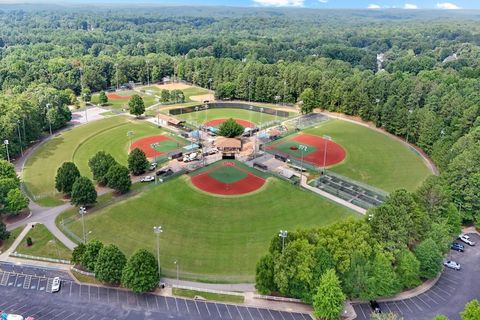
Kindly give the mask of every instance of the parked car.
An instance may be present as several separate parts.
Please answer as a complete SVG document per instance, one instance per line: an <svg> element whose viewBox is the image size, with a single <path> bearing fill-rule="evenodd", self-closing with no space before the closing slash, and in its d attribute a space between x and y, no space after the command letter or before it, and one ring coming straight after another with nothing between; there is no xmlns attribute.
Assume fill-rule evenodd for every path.
<svg viewBox="0 0 480 320"><path fill-rule="evenodd" d="M462 234L460 235L459 235L458 239L467 244L471 246L475 246L475 242L472 241L468 235Z"/></svg>
<svg viewBox="0 0 480 320"><path fill-rule="evenodd" d="M172 175L174 173L170 168L166 168L161 170L160 170L156 172L156 175L160 177L166 177Z"/></svg>
<svg viewBox="0 0 480 320"><path fill-rule="evenodd" d="M141 181L142 182L151 182L155 180L155 177L153 176L146 176L142 178Z"/></svg>
<svg viewBox="0 0 480 320"><path fill-rule="evenodd" d="M444 261L444 266L445 266L452 269L459 271L461 268L460 264L454 261L448 260L446 261Z"/></svg>
<svg viewBox="0 0 480 320"><path fill-rule="evenodd" d="M452 243L451 248L453 250L461 252L464 252L464 245L457 243Z"/></svg>
<svg viewBox="0 0 480 320"><path fill-rule="evenodd" d="M156 169L158 164L157 162L152 162L150 165L149 170L152 171Z"/></svg>
<svg viewBox="0 0 480 320"><path fill-rule="evenodd" d="M55 277L52 282L52 287L51 292L54 293L59 291L61 286L61 281L59 277Z"/></svg>
<svg viewBox="0 0 480 320"><path fill-rule="evenodd" d="M373 300L370 301L370 306L372 310L373 313L382 313L380 306L377 301Z"/></svg>

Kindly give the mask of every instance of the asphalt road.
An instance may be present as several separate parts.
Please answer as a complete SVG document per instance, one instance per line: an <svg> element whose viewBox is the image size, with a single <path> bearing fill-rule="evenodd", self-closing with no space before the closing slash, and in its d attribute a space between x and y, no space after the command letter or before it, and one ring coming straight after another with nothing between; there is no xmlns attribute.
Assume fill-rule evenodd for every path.
<svg viewBox="0 0 480 320"><path fill-rule="evenodd" d="M0 310L25 316L33 316L37 320L53 320L57 319L76 320L105 320L176 319L208 320L212 319L243 320L307 320L312 318L307 314L288 312L281 312L273 310L230 304L209 302L173 297L167 297L150 294L138 295L126 290L85 285L81 285L71 280L68 274L50 270L1 263L0 268ZM54 276L61 276L63 285L58 293L51 293L51 283Z"/></svg>
<svg viewBox="0 0 480 320"><path fill-rule="evenodd" d="M439 280L430 290L416 297L399 301L385 302L379 303L383 312L392 312L402 316L406 320L432 320L437 314L442 314L446 316L451 320L460 320L459 314L464 308L465 304L472 300L480 298L480 289L478 277L480 270L480 237L475 234L468 234L477 244L474 248L465 244L465 252L461 253L456 251L451 250L445 260L453 260L461 264L461 270L457 271L446 268ZM369 304L359 304L354 306L357 315L357 319L362 320L370 319L371 310ZM456 242L461 243L458 239Z"/></svg>

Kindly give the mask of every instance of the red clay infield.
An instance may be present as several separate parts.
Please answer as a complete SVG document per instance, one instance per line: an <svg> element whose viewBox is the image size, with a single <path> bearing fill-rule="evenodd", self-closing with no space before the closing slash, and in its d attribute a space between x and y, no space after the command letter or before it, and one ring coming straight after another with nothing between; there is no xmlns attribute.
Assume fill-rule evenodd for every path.
<svg viewBox="0 0 480 320"><path fill-rule="evenodd" d="M229 119L214 119L205 123L205 126L210 127L217 127ZM236 122L245 128L254 128L256 125L253 123L249 121L240 119L234 119Z"/></svg>
<svg viewBox="0 0 480 320"><path fill-rule="evenodd" d="M107 98L110 100L129 100L130 98L130 96L122 96L115 93L107 93Z"/></svg>
<svg viewBox="0 0 480 320"><path fill-rule="evenodd" d="M238 166L231 162L226 162L223 164L212 168L191 177L191 181L193 185L203 191L214 194L223 195L240 195L250 193L261 188L265 184L266 180ZM223 166L233 166L237 169L247 173L247 177L234 183L228 184L219 181L209 176L209 173Z"/></svg>
<svg viewBox="0 0 480 320"><path fill-rule="evenodd" d="M326 143L326 148L327 148L325 165L328 167L337 164L341 162L345 159L346 155L346 151L338 144L332 141L324 139L320 137L315 135L305 134L300 134L293 137L288 140L295 141L301 143L306 144L315 148L316 150L304 156L304 161L313 164L317 166L323 167L324 163L325 151L325 141ZM289 156L299 160L302 158L290 155ZM275 150L275 144L271 147Z"/></svg>
<svg viewBox="0 0 480 320"><path fill-rule="evenodd" d="M140 139L133 142L131 146L130 150L135 150L133 149L138 148L144 152L147 158L153 158L165 154L165 152L161 152L154 149L153 150L152 144L153 144L167 140L174 140L164 135L159 135L157 136L152 136Z"/></svg>

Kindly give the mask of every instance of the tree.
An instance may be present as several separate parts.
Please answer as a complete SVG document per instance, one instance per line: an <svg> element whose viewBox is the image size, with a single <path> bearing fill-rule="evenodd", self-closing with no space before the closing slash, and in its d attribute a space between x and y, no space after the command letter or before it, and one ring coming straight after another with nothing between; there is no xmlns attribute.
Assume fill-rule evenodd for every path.
<svg viewBox="0 0 480 320"><path fill-rule="evenodd" d="M8 193L12 190L21 188L20 187L19 179L15 178L0 178L0 204L6 205Z"/></svg>
<svg viewBox="0 0 480 320"><path fill-rule="evenodd" d="M446 316L442 315L437 315L431 320L448 320L448 318Z"/></svg>
<svg viewBox="0 0 480 320"><path fill-rule="evenodd" d="M315 249L313 254L314 264L312 271L312 283L319 283L320 279L324 272L330 269L334 269L335 267L332 256L325 248L321 246L317 246ZM313 297L314 292L312 292Z"/></svg>
<svg viewBox="0 0 480 320"><path fill-rule="evenodd" d="M131 151L128 157L128 168L134 175L138 175L144 173L147 169L149 166L149 162L145 154L141 149L137 148L135 148L135 149Z"/></svg>
<svg viewBox="0 0 480 320"><path fill-rule="evenodd" d="M436 277L441 270L442 266L442 255L437 245L432 239L428 238L422 242L416 247L414 252L416 257L420 263L420 276L424 278L428 279Z"/></svg>
<svg viewBox="0 0 480 320"><path fill-rule="evenodd" d="M64 162L61 166L57 171L57 174L55 178L55 188L60 192L62 192L68 195L72 193L73 186L76 180L80 177L80 173L76 165L72 162Z"/></svg>
<svg viewBox="0 0 480 320"><path fill-rule="evenodd" d="M10 237L10 233L8 230L7 232L6 225L2 222L0 222L0 242L6 240Z"/></svg>
<svg viewBox="0 0 480 320"><path fill-rule="evenodd" d="M261 258L257 263L256 268L255 288L262 294L268 294L276 289L274 281L274 259L273 255L269 253Z"/></svg>
<svg viewBox="0 0 480 320"><path fill-rule="evenodd" d="M466 304L465 309L460 313L461 317L462 320L476 320L480 319L480 302L476 299L475 299Z"/></svg>
<svg viewBox="0 0 480 320"><path fill-rule="evenodd" d="M100 250L103 248L103 243L98 240L90 240L85 246L84 252L81 259L82 263L82 264L88 271L93 272L95 271L95 267Z"/></svg>
<svg viewBox="0 0 480 320"><path fill-rule="evenodd" d="M128 260L122 272L122 284L123 286L132 290L136 293L143 293L151 291L158 286L160 278L159 278L157 261L153 254L146 250L140 249L133 254Z"/></svg>
<svg viewBox="0 0 480 320"><path fill-rule="evenodd" d="M109 168L108 172L105 177L107 181L107 186L115 190L120 193L125 193L130 190L131 185L131 181L128 168L119 164L114 164Z"/></svg>
<svg viewBox="0 0 480 320"><path fill-rule="evenodd" d="M81 243L75 247L72 252L72 256L71 260L74 264L78 265L83 263L83 257L85 250L86 247L84 243Z"/></svg>
<svg viewBox="0 0 480 320"><path fill-rule="evenodd" d="M122 276L122 271L125 266L126 262L126 258L122 251L116 246L112 244L102 247L98 254L95 266L95 276L99 281L115 284L120 283Z"/></svg>
<svg viewBox="0 0 480 320"><path fill-rule="evenodd" d="M403 250L400 254L397 260L397 267L396 269L400 283L403 288L412 288L420 284L419 273L420 275L420 263L413 253L408 250Z"/></svg>
<svg viewBox="0 0 480 320"><path fill-rule="evenodd" d="M11 163L5 160L1 160L0 158L0 178L7 178L18 179L15 169L14 165Z"/></svg>
<svg viewBox="0 0 480 320"><path fill-rule="evenodd" d="M91 180L85 177L79 177L75 182L72 188L71 199L71 203L76 206L83 205L83 206L95 203L97 198L97 193L93 184Z"/></svg>
<svg viewBox="0 0 480 320"><path fill-rule="evenodd" d="M301 94L299 98L303 103L301 105L301 112L304 114L308 114L312 112L316 106L317 102L316 101L315 94L314 90L310 88L306 88Z"/></svg>
<svg viewBox="0 0 480 320"><path fill-rule="evenodd" d="M237 123L234 119L230 118L223 123L219 126L219 135L230 138L236 137L244 133L244 127Z"/></svg>
<svg viewBox="0 0 480 320"><path fill-rule="evenodd" d="M90 102L91 100L92 94L90 88L87 87L87 88L82 89L81 93L82 99L85 102Z"/></svg>
<svg viewBox="0 0 480 320"><path fill-rule="evenodd" d="M98 100L100 105L106 105L108 102L108 98L105 92L103 91L102 90L99 94L99 96Z"/></svg>
<svg viewBox="0 0 480 320"><path fill-rule="evenodd" d="M22 193L20 189L13 189L8 192L6 200L6 204L5 207L6 211L13 215L15 215L19 213L19 212L27 207L29 203L29 199Z"/></svg>
<svg viewBox="0 0 480 320"><path fill-rule="evenodd" d="M160 96L160 101L164 103L168 103L169 102L171 97L170 94L169 90L163 89L162 90Z"/></svg>
<svg viewBox="0 0 480 320"><path fill-rule="evenodd" d="M310 303L312 286L316 285L312 281L312 271L314 264L313 256L314 248L306 239L298 239L288 243L285 247L284 251L277 257L274 269L274 282L280 293L289 296L301 299Z"/></svg>
<svg viewBox="0 0 480 320"><path fill-rule="evenodd" d="M339 318L343 309L343 304L346 298L346 297L342 291L339 280L334 270L335 269L329 269L321 277L316 294L313 298L313 303L314 313L316 317L327 320L335 320Z"/></svg>
<svg viewBox="0 0 480 320"><path fill-rule="evenodd" d="M107 182L105 177L110 167L116 163L115 159L109 154L103 151L99 151L89 160L88 164L93 175L93 179L104 186Z"/></svg>
<svg viewBox="0 0 480 320"><path fill-rule="evenodd" d="M137 116L137 117L141 115L145 112L145 107L143 99L139 95L135 94L133 94L128 103L129 110L130 114Z"/></svg>
<svg viewBox="0 0 480 320"><path fill-rule="evenodd" d="M369 289L375 297L390 296L396 293L400 286L398 277L394 270L391 262L385 253L381 252L377 252L374 259L370 262L371 266L369 272L370 272L369 283L368 285Z"/></svg>

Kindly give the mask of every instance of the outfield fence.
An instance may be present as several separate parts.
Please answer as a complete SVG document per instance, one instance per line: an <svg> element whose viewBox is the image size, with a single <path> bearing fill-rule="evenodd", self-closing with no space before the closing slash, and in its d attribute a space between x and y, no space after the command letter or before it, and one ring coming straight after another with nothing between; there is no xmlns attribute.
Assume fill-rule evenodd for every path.
<svg viewBox="0 0 480 320"><path fill-rule="evenodd" d="M173 109L168 110L170 115L180 115L200 111L211 109L241 109L249 111L263 113L286 119L290 117L290 113L285 111L272 108L252 105L245 103L234 102L230 103L226 102L211 102L204 104L200 104L192 106Z"/></svg>
<svg viewBox="0 0 480 320"><path fill-rule="evenodd" d="M58 259L43 257L31 255L23 254L15 252L11 252L13 253L10 253L10 256L14 257L27 259L55 263L67 264L71 264L72 263L68 260Z"/></svg>

